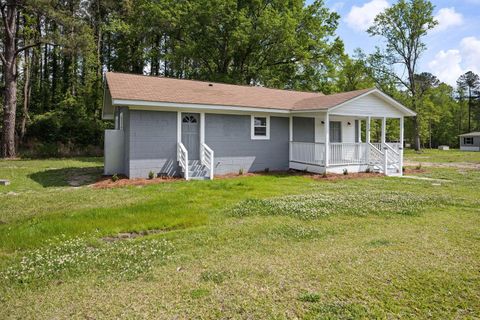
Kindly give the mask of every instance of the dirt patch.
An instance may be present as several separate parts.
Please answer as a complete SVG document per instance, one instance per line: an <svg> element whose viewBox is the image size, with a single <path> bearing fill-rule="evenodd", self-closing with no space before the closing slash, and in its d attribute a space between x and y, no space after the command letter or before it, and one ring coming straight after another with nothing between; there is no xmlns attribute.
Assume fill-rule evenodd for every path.
<svg viewBox="0 0 480 320"><path fill-rule="evenodd" d="M420 174L425 173L428 171L422 168L419 169L415 167L416 168L410 167L405 167L404 172L404 174Z"/></svg>
<svg viewBox="0 0 480 320"><path fill-rule="evenodd" d="M182 178L166 177L157 178L151 179L142 179L144 178L129 179L125 176L119 176L119 180L115 181L112 181L112 178L108 176L104 176L98 181L92 184L91 187L101 189L112 188L116 188L128 186L142 186L162 183L171 182L182 180Z"/></svg>
<svg viewBox="0 0 480 320"><path fill-rule="evenodd" d="M134 239L140 237L142 237L155 234L159 234L167 232L167 230L159 229L155 229L153 230L148 230L137 232L128 232L120 233L116 235L112 236L108 236L101 238L103 241L108 242L114 242L122 240Z"/></svg>
<svg viewBox="0 0 480 320"><path fill-rule="evenodd" d="M312 175L312 178L318 180L333 180L331 181L339 180L354 179L375 178L382 177L385 175L378 173L374 173L370 172L370 173L363 172L361 173L351 173L344 175L346 174L338 174L328 173L325 175L320 175L318 174Z"/></svg>
<svg viewBox="0 0 480 320"><path fill-rule="evenodd" d="M403 164L406 166L418 166L419 164L422 166L430 167L449 168L470 169L480 170L480 164L469 163L465 162L443 162L439 163L431 162L416 162L408 161Z"/></svg>

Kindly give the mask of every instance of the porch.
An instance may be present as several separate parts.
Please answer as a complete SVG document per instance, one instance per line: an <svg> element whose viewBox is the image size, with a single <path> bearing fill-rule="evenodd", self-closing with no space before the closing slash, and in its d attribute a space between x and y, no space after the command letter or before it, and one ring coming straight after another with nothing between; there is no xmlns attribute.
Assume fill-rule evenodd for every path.
<svg viewBox="0 0 480 320"><path fill-rule="evenodd" d="M321 113L308 115L304 114L290 118L290 127L289 166L293 169L318 173L331 172L329 173L358 172L370 171L382 173L389 176L395 176L402 175L403 159L403 147L401 142L404 138L404 121L403 116L398 117L376 116L348 116L325 112ZM389 134L388 129L392 130L392 123L387 127L387 119L396 119L388 122L397 122L396 132ZM372 135L372 122L381 129L375 140Z"/></svg>

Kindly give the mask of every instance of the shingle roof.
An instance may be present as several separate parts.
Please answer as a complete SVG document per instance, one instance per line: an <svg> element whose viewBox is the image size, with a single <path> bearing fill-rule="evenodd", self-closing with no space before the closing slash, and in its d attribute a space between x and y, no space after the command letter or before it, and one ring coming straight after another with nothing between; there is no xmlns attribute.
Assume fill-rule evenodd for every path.
<svg viewBox="0 0 480 320"><path fill-rule="evenodd" d="M468 133L459 135L461 137L473 137L480 136L480 132L472 132Z"/></svg>
<svg viewBox="0 0 480 320"><path fill-rule="evenodd" d="M320 93L273 89L261 87L224 84L218 83L160 77L108 72L105 77L113 100L134 100L158 102L202 104L272 109L301 110L328 109L375 89L367 89L329 95L324 95Z"/></svg>

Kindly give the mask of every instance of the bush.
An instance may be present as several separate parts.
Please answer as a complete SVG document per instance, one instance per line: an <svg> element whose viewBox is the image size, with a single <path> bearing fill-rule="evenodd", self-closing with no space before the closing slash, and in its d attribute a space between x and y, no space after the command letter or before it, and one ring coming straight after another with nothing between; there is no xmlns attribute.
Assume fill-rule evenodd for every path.
<svg viewBox="0 0 480 320"><path fill-rule="evenodd" d="M153 171L150 171L148 175L148 177L150 180L154 179L155 175Z"/></svg>
<svg viewBox="0 0 480 320"><path fill-rule="evenodd" d="M345 167L345 169L343 169L343 175L348 175L348 171Z"/></svg>
<svg viewBox="0 0 480 320"><path fill-rule="evenodd" d="M422 164L420 163L416 166L416 170L420 170L422 168Z"/></svg>
<svg viewBox="0 0 480 320"><path fill-rule="evenodd" d="M113 175L112 176L111 180L114 182L118 181L119 179L118 175L116 173Z"/></svg>
<svg viewBox="0 0 480 320"><path fill-rule="evenodd" d="M244 170L242 167L239 171L239 175L243 175L244 174Z"/></svg>

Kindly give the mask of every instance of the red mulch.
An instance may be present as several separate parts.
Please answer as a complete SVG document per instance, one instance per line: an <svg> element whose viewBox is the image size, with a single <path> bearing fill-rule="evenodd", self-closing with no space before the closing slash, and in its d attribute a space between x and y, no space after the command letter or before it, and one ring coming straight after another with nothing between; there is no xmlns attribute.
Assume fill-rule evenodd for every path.
<svg viewBox="0 0 480 320"><path fill-rule="evenodd" d="M176 181L183 180L182 178L165 177L150 179L139 178L133 179L129 179L124 176L119 176L119 180L115 181L116 182L112 181L111 176L104 176L98 181L91 185L94 188L102 189L111 188L115 188L129 186L142 186Z"/></svg>
<svg viewBox="0 0 480 320"><path fill-rule="evenodd" d="M321 174L317 174L300 171L291 170L289 171L279 171L248 173L241 174L233 173L221 175L216 175L214 179L228 179L242 177L262 176L269 175L289 175L310 177L316 180L325 180L330 181L350 179L379 178L384 175L377 173L350 173L346 175L329 173L325 175ZM183 178L175 177L165 177L150 179L139 178L133 179L129 179L124 176L119 176L119 180L113 182L110 176L105 176L98 181L91 185L94 188L102 189L123 187L128 186L141 186L164 183L179 181L183 180ZM415 174L424 173L425 169L406 168L404 174Z"/></svg>

